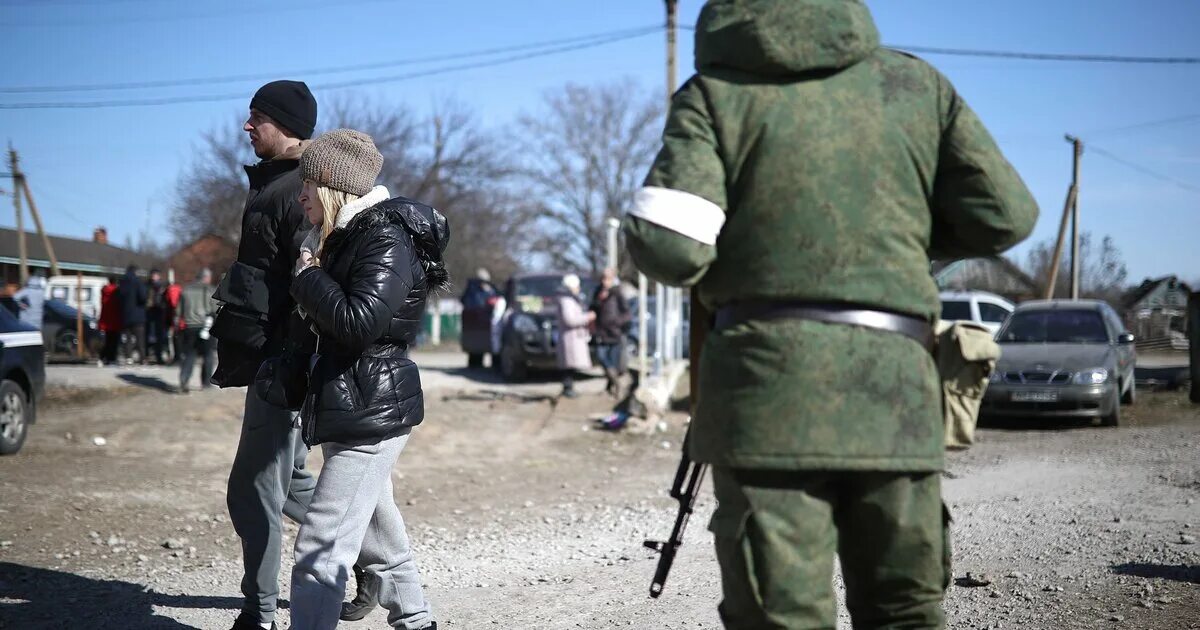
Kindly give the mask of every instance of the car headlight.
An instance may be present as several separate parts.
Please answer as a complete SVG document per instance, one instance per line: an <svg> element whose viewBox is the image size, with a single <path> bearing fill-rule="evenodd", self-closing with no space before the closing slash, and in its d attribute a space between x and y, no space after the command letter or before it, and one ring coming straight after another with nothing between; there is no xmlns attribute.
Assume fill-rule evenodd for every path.
<svg viewBox="0 0 1200 630"><path fill-rule="evenodd" d="M95 321L89 321L87 324L89 328L90 329L94 330L98 327Z"/></svg>
<svg viewBox="0 0 1200 630"><path fill-rule="evenodd" d="M1002 382L1004 379L1004 372L998 370L994 370L989 377L989 382L994 383Z"/></svg>
<svg viewBox="0 0 1200 630"><path fill-rule="evenodd" d="M514 330L522 334L535 334L538 330L538 326L536 321L531 317L527 315L518 315L514 318L513 325Z"/></svg>
<svg viewBox="0 0 1200 630"><path fill-rule="evenodd" d="M1094 368L1092 369L1082 370L1074 375L1073 380L1074 384L1093 385L1104 384L1108 379L1108 371L1103 368Z"/></svg>

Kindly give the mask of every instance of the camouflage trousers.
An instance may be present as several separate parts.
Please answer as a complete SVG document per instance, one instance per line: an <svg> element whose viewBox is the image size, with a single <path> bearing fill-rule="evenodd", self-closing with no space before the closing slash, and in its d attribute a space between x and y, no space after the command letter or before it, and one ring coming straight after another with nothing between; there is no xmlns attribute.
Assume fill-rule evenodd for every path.
<svg viewBox="0 0 1200 630"><path fill-rule="evenodd" d="M796 471L756 471L714 468L712 481L719 504L711 522L722 576L723 598L719 612L727 630L835 630L837 626L833 570L835 552L839 556L846 587L846 601L855 629L919 630L944 628L943 595L950 579L949 514L941 499L940 473Z"/></svg>

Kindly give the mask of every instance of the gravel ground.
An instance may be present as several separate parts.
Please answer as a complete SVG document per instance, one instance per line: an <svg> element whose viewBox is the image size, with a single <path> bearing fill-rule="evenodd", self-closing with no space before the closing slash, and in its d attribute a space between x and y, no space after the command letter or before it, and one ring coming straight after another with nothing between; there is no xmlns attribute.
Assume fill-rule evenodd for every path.
<svg viewBox="0 0 1200 630"><path fill-rule="evenodd" d="M437 356L425 361L428 413L395 470L396 500L404 512L439 625L445 628L717 628L718 575L705 525L714 503L706 490L662 599L649 600L647 591L655 560L640 542L668 534L675 512L665 490L676 465L684 418L673 415L665 432L611 434L590 430L588 417L606 408L598 380L585 383L582 399L555 402L553 380L513 387L497 385L489 374L457 369L462 357ZM224 508L224 484L236 442L244 390L210 391L181 396L125 380L112 389L56 388L21 454L0 459L0 628L228 628L239 606L240 550ZM1121 428L1022 425L985 428L976 448L950 456L944 491L954 514L955 576L946 604L951 628L1073 628L1200 629L1200 468L1200 417L1181 393L1143 394ZM385 628L383 612L346 627Z"/></svg>

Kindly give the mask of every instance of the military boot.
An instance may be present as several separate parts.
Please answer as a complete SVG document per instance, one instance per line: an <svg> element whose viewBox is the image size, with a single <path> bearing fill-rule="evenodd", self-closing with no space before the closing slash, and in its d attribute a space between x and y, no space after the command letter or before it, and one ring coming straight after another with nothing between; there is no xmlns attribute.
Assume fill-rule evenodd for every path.
<svg viewBox="0 0 1200 630"><path fill-rule="evenodd" d="M381 584L380 578L374 574L354 564L353 569L357 583L357 591L355 596L351 601L343 603L340 619L344 621L357 621L362 619L366 616L378 605L379 591Z"/></svg>

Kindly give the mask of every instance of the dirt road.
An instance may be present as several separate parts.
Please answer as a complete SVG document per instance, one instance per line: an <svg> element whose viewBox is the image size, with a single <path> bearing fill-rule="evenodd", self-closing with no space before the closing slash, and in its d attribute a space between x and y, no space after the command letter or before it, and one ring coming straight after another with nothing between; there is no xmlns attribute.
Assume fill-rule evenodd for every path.
<svg viewBox="0 0 1200 630"><path fill-rule="evenodd" d="M395 470L396 498L407 519L434 609L443 628L717 628L718 576L705 523L714 503L706 493L663 597L653 602L646 595L655 560L640 542L667 534L675 511L664 491L676 464L684 418L674 416L667 432L651 435L614 435L586 429L589 414L605 409L599 382L584 383L584 398L553 404L554 383L501 387L489 375L458 370L459 358L427 357L428 412ZM236 443L244 390L169 395L150 381L125 381L132 385L113 390L57 390L19 456L0 459L0 628L228 628L239 606L240 551L224 506L225 480ZM951 588L946 605L952 628L1103 628L1200 629L1200 413L1180 393L1144 394L1121 428L1019 426L984 429L979 446L951 457L945 488L954 513L955 573L962 584ZM381 611L348 628L385 628ZM966 587L967 571L991 584Z"/></svg>

